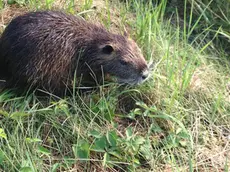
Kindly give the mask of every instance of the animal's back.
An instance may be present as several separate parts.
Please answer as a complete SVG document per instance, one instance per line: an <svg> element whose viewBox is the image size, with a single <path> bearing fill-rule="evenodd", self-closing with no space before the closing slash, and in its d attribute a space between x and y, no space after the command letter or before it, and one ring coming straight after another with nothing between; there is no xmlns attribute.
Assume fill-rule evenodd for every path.
<svg viewBox="0 0 230 172"><path fill-rule="evenodd" d="M0 42L0 53L1 71L6 79L8 87L14 87L27 88L32 86L32 88L36 87L44 89L50 92L58 94L70 86L71 87L75 74L81 83L81 78L87 82L103 80L104 74L109 74L115 76L120 83L138 84L144 81L148 75L148 66L140 50L134 41L125 36L111 33L102 27L85 21L81 18L61 12L53 11L44 11L40 12L31 12L13 19L6 28L1 37Z"/></svg>
<svg viewBox="0 0 230 172"><path fill-rule="evenodd" d="M81 47L87 46L87 35L81 33L86 33L84 29L99 29L99 27L91 26L80 18L60 12L55 11L43 11L41 12L34 12L23 15L13 19L4 32L0 41L0 53L1 73L2 77L10 76L8 84L13 86L22 85L34 85L38 86L41 85L50 89L49 91L59 88L59 89L63 88L68 78L69 70L71 70L71 61L76 54L76 50L79 41ZM81 37L84 37L84 41L81 41ZM12 69L9 71L6 69Z"/></svg>

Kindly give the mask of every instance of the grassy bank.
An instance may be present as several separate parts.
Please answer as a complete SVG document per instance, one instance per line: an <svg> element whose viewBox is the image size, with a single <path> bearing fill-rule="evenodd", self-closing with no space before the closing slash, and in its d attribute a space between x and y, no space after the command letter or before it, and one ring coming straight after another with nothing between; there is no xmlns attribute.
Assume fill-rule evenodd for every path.
<svg viewBox="0 0 230 172"><path fill-rule="evenodd" d="M52 96L48 97L39 97L32 94L25 96L19 97L9 90L0 92L0 171L111 171L229 171L230 161L230 97L229 93L230 89L229 77L230 73L228 55L225 47L222 47L223 41L228 40L228 35L225 31L225 38L219 43L217 38L221 35L219 23L210 29L211 25L203 22L205 18L216 19L211 15L206 16L206 9L196 11L199 8L188 0L189 5L175 10L172 1L161 1L157 3L145 3L135 0L121 2L117 1L88 0L84 1L61 1L37 1L32 0L28 1L17 1L12 4L1 1L0 22L0 31L2 32L7 24L13 17L31 10L50 9L61 9L71 13L80 15L88 20L101 22L111 31L122 33L127 30L130 36L137 41L148 61L153 61L155 65L149 80L139 87L122 87L116 84L111 84L105 87L101 86L97 91L81 93L75 91L72 97L60 98ZM218 14L210 6L206 4L208 10Z"/></svg>

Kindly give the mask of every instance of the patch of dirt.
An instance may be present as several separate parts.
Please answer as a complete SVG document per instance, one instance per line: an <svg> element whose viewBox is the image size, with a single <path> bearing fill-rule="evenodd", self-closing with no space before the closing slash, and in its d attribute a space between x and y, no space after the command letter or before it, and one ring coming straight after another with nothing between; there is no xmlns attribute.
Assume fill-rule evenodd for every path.
<svg viewBox="0 0 230 172"><path fill-rule="evenodd" d="M226 85L225 99L229 104L230 102L230 83L229 81Z"/></svg>
<svg viewBox="0 0 230 172"><path fill-rule="evenodd" d="M88 20L94 21L94 22L99 20L97 19L100 19L100 23L104 23L104 24L108 25L109 30L116 33L123 34L126 32L127 32L127 34L131 33L131 30L133 30L133 28L131 24L135 19L135 15L130 13L128 14L123 15L121 14L121 10L119 7L119 3L111 5L107 4L105 0L94 0L92 5L92 9L96 10L90 15L90 19ZM109 3L114 3L112 2L111 2Z"/></svg>
<svg viewBox="0 0 230 172"><path fill-rule="evenodd" d="M106 5L106 1L104 0L93 0L92 8L102 10L104 9L105 11Z"/></svg>
<svg viewBox="0 0 230 172"><path fill-rule="evenodd" d="M207 91L207 85L206 85L204 80L203 79L205 72L207 72L207 69L204 67L199 67L201 68L197 68L194 73L191 80L190 85L190 89L197 91L198 90Z"/></svg>
<svg viewBox="0 0 230 172"><path fill-rule="evenodd" d="M0 11L0 33L2 33L8 23L14 18L29 11L26 7L23 7L15 4L13 5L7 5L1 10Z"/></svg>
<svg viewBox="0 0 230 172"><path fill-rule="evenodd" d="M198 161L197 163L198 169L204 169L207 171L224 171L224 167L227 165L228 166L230 166L229 157L230 159L230 149L225 147L219 146L214 144L209 146L211 146L211 148L206 147L198 148L197 153L198 151L197 160ZM225 145L228 147L229 147L229 145Z"/></svg>
<svg viewBox="0 0 230 172"><path fill-rule="evenodd" d="M90 12L86 12L86 15L90 16L86 19L96 23L103 23L103 25L108 25L109 30L116 33L123 34L124 32L131 33L131 30L133 30L132 22L130 22L135 20L135 15L133 14L126 14L123 16L121 16L120 9L116 7L118 6L113 5L109 6L106 2L105 0L94 0L91 6L90 10L93 10ZM0 12L0 33L2 33L7 24L14 18L29 11L31 11L36 10L36 9L25 7L27 6L21 6L17 4L12 4L14 5L6 5ZM61 0L56 0L52 5L52 9L55 10L62 10L66 9L67 10L71 5L66 2L67 1ZM77 0L73 6L75 10L75 12L80 12L82 7L85 2L85 1L81 0ZM45 7L44 2L42 7L39 6L39 8Z"/></svg>
<svg viewBox="0 0 230 172"><path fill-rule="evenodd" d="M204 65L199 67L194 71L194 72L190 82L190 90L195 91L201 91L207 94L213 95L214 94L219 94L222 88L223 89L224 89L223 85L224 83L224 79L221 73L221 72L218 71L214 65ZM229 76L226 76L226 80L227 78ZM215 89L218 88L219 88L219 90Z"/></svg>

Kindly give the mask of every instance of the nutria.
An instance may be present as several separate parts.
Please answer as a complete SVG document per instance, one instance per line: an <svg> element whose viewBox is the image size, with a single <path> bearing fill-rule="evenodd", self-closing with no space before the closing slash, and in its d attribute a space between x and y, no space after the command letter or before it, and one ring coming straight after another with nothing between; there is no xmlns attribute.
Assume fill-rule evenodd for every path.
<svg viewBox="0 0 230 172"><path fill-rule="evenodd" d="M14 18L5 29L0 39L0 76L6 80L7 87L25 88L29 87L33 87L44 89L50 92L57 94L63 93L66 87L71 85L75 75L78 81L84 81L101 80L104 75L108 74L117 78L119 83L138 84L144 81L148 75L148 69L146 61L136 43L127 36L112 33L108 31L100 25L93 24L84 20L80 17L78 17L58 11L42 11L38 12L31 12Z"/></svg>

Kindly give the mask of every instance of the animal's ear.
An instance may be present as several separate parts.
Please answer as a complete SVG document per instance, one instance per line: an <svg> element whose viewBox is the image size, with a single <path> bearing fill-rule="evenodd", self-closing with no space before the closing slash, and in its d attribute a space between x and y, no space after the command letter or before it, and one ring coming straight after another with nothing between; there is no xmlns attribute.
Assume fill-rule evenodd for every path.
<svg viewBox="0 0 230 172"><path fill-rule="evenodd" d="M113 46L108 44L109 45L104 45L102 48L102 52L106 54L111 54L114 50Z"/></svg>

